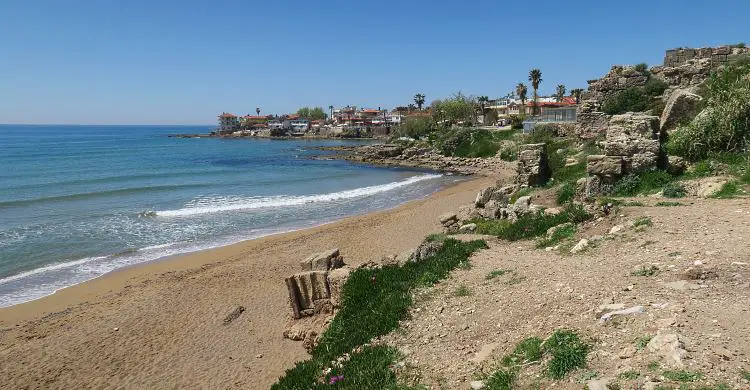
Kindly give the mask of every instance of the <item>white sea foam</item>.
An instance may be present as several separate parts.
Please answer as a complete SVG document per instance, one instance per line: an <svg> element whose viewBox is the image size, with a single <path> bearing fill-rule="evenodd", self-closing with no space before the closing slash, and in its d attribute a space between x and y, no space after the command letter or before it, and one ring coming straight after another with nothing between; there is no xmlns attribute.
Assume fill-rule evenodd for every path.
<svg viewBox="0 0 750 390"><path fill-rule="evenodd" d="M0 279L0 285L13 281L23 279L31 276L48 272L77 266L94 261L106 258L108 256L100 256L98 257L89 257L67 262L58 263L38 268L28 271L13 275Z"/></svg>
<svg viewBox="0 0 750 390"><path fill-rule="evenodd" d="M164 217L182 217L230 211L296 206L312 203L327 202L368 196L392 190L427 180L435 179L442 176L435 174L427 174L414 176L402 181L380 185L364 187L332 193L302 196L282 196L242 198L244 197L229 198L225 197L200 200L181 209L157 211L155 216Z"/></svg>

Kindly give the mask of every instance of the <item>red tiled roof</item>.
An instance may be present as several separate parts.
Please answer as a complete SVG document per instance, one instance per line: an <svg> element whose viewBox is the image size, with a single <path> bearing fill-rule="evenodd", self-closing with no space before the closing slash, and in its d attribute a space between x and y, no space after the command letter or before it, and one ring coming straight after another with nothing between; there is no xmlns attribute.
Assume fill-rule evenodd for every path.
<svg viewBox="0 0 750 390"><path fill-rule="evenodd" d="M229 113L222 113L219 117L225 118L229 118L236 117L236 115Z"/></svg>

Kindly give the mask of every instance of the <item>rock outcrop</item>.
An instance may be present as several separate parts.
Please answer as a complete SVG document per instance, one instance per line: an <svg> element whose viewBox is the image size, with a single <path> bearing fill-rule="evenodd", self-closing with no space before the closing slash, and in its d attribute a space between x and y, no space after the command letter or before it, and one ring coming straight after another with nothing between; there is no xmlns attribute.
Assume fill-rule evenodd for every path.
<svg viewBox="0 0 750 390"><path fill-rule="evenodd" d="M659 128L659 117L636 113L628 113L626 114L613 116L607 125L606 136L604 143L604 155L591 155L587 157L587 171L588 175L583 192L586 198L609 192L617 179L629 173L639 173L655 168L659 165L661 157L661 134Z"/></svg>
<svg viewBox="0 0 750 390"><path fill-rule="evenodd" d="M678 89L673 92L668 99L664 110L662 113L660 123L660 129L664 131L675 128L678 124L689 122L699 113L702 99L699 95L689 92L688 90Z"/></svg>

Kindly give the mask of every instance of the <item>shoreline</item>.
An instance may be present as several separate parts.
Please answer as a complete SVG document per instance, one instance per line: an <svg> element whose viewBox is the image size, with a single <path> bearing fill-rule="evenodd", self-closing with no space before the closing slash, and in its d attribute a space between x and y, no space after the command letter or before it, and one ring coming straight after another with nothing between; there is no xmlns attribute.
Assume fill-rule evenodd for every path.
<svg viewBox="0 0 750 390"><path fill-rule="evenodd" d="M427 234L441 230L437 216L474 200L477 191L493 183L495 178L479 177L457 183L421 199L411 201L391 209L353 216L319 226L248 240L222 247L171 257L118 270L36 300L0 309L0 358L9 363L0 368L0 374L19 387L74 387L120 383L125 379L137 387L172 386L234 387L266 388L297 361L307 356L301 343L283 339L280 333L289 311L283 278L298 271L298 262L310 254L339 246L347 264L356 265L414 248ZM226 313L240 304L247 311L230 325L221 324Z"/></svg>

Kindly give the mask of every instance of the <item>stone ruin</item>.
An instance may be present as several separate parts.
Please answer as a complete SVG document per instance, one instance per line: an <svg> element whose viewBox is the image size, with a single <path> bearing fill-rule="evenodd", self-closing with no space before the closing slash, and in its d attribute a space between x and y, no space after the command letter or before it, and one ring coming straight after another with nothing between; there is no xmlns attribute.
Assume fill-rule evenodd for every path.
<svg viewBox="0 0 750 390"><path fill-rule="evenodd" d="M517 169L516 184L520 186L537 186L546 184L551 176L545 144L539 143L537 144L527 144L519 146L518 161Z"/></svg>
<svg viewBox="0 0 750 390"><path fill-rule="evenodd" d="M689 93L693 93L710 75L711 71L729 62L737 56L750 54L750 48L731 46L693 49L685 48L667 50L663 64L649 69L651 76L666 83L668 88L662 97L665 101L679 90L685 90ZM577 120L574 133L581 138L594 138L605 133L610 117L600 111L604 100L613 94L629 88L644 86L648 80L648 75L640 71L634 66L622 66L618 65L612 67L608 73L602 78L588 81L589 86L577 110Z"/></svg>
<svg viewBox="0 0 750 390"><path fill-rule="evenodd" d="M638 173L650 170L662 164L663 155L661 147L660 117L637 113L628 113L620 115L615 115L607 122L606 131L606 137L603 143L605 155L591 155L587 157L587 171L588 177L585 181L584 197L590 197L610 192L615 182L624 175L631 173Z"/></svg>
<svg viewBox="0 0 750 390"><path fill-rule="evenodd" d="M341 305L341 290L350 272L349 268L345 267L343 259L337 248L328 251L315 254L300 262L302 272L293 275L285 279L292 313L291 318L284 331L284 337L294 340L303 341L305 348L310 350L318 343L318 338L329 322L334 313Z"/></svg>

